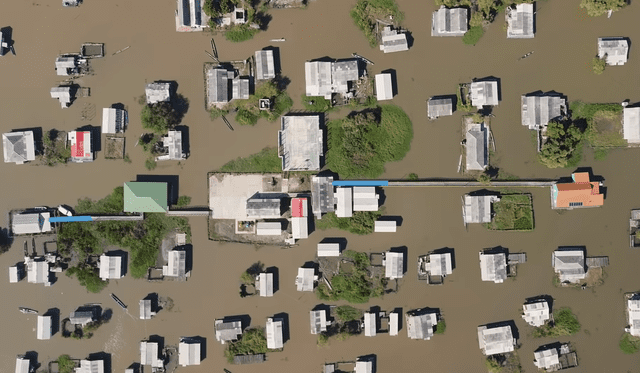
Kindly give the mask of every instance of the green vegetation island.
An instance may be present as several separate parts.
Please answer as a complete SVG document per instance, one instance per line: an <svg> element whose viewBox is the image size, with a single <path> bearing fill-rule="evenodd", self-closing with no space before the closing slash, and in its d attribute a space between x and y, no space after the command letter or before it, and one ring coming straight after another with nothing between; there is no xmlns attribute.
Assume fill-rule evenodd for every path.
<svg viewBox="0 0 640 373"><path fill-rule="evenodd" d="M398 25L404 20L404 15L399 9L397 3L393 0L358 0L356 4L350 13L351 17L358 28L363 32L371 47L376 48L378 41L378 35L376 32L377 19L391 19L394 24Z"/></svg>
<svg viewBox="0 0 640 373"><path fill-rule="evenodd" d="M576 317L572 312L570 308L561 308L553 312L553 321L549 322L543 326L535 328L535 329L532 335L536 338L547 337L556 337L573 335L580 331L581 326Z"/></svg>
<svg viewBox="0 0 640 373"><path fill-rule="evenodd" d="M264 118L270 122L276 121L292 107L293 101L284 89L278 88L278 81L268 81L259 84L256 88L254 94L250 95L248 99L244 100L233 100L221 108L214 107L209 110L211 119L213 120L230 112L236 111L235 121L241 125L255 125L259 118ZM270 110L260 110L259 105L259 99L269 98L271 105Z"/></svg>
<svg viewBox="0 0 640 373"><path fill-rule="evenodd" d="M534 229L533 207L531 194L500 194L500 201L492 203L495 215L490 223L486 223L485 227L490 230L507 231L530 231Z"/></svg>

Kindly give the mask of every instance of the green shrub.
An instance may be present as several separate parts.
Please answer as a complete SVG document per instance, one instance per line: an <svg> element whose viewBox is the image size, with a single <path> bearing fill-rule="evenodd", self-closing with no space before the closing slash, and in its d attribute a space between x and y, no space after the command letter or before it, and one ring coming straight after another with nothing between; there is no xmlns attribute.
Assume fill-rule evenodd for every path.
<svg viewBox="0 0 640 373"><path fill-rule="evenodd" d="M377 277L371 277L369 272L370 262L366 254L348 250L343 253L345 257L354 259L353 267L349 271L343 270L345 266L341 266L339 274L332 277L331 282L332 290L324 284L320 284L316 289L316 293L319 299L336 301L339 300L345 300L351 303L367 303L371 297L376 297L381 296L384 290L385 283L383 278ZM345 311L348 316L353 314Z"/></svg>
<svg viewBox="0 0 640 373"><path fill-rule="evenodd" d="M549 122L547 129L547 133L548 139L543 145L539 155L539 161L549 168L560 168L575 167L580 161L582 154L582 133L578 127L572 124L565 125L557 122Z"/></svg>
<svg viewBox="0 0 640 373"><path fill-rule="evenodd" d="M318 346L323 347L327 346L329 343L329 338L326 334L322 333L320 334L318 334L317 341Z"/></svg>
<svg viewBox="0 0 640 373"><path fill-rule="evenodd" d="M242 283L247 285L254 284L255 282L255 278L252 276L246 271L241 274L240 279Z"/></svg>
<svg viewBox="0 0 640 373"><path fill-rule="evenodd" d="M415 173L410 173L407 178L409 179L407 180L410 180L414 181L419 180L419 176Z"/></svg>
<svg viewBox="0 0 640 373"><path fill-rule="evenodd" d="M345 322L357 320L361 319L363 314L360 310L353 307L346 305L336 307L336 314L340 321Z"/></svg>
<svg viewBox="0 0 640 373"><path fill-rule="evenodd" d="M216 107L212 107L209 111L211 120L214 120L229 113L229 111L225 109L221 109Z"/></svg>
<svg viewBox="0 0 640 373"><path fill-rule="evenodd" d="M404 18L404 14L399 9L394 0L359 0L350 12L350 14L356 26L362 30L371 47L376 47L377 41L375 31L375 23L377 18L384 18L388 16L393 16L394 23L401 23Z"/></svg>
<svg viewBox="0 0 640 373"><path fill-rule="evenodd" d="M108 281L104 281L99 278L97 269L88 267L83 267L77 266L75 267L71 267L67 269L66 274L67 276L71 277L75 275L80 285L85 287L89 292L94 293L99 293L108 285Z"/></svg>
<svg viewBox="0 0 640 373"><path fill-rule="evenodd" d="M606 61L604 58L594 57L592 61L593 66L593 70L596 75L599 75L603 73L605 69L606 65Z"/></svg>
<svg viewBox="0 0 640 373"><path fill-rule="evenodd" d="M302 103L305 109L305 110L313 112L327 112L338 108L333 107L331 101L326 99L321 96L306 96L304 93L302 96Z"/></svg>
<svg viewBox="0 0 640 373"><path fill-rule="evenodd" d="M593 17L600 16L606 14L610 10L616 11L622 9L627 4L625 0L582 0L580 4L580 8L586 9L588 15Z"/></svg>
<svg viewBox="0 0 640 373"><path fill-rule="evenodd" d="M191 197L189 196L180 196L177 201L176 205L179 207L182 207L190 205L191 201Z"/></svg>
<svg viewBox="0 0 640 373"><path fill-rule="evenodd" d="M257 123L259 116L248 110L244 109L239 109L237 113L235 118L236 122L240 124L241 125L254 125Z"/></svg>
<svg viewBox="0 0 640 373"><path fill-rule="evenodd" d="M170 102L160 102L144 106L141 112L141 120L143 128L148 129L158 134L163 134L165 133L179 123L179 115Z"/></svg>
<svg viewBox="0 0 640 373"><path fill-rule="evenodd" d="M156 162L154 157L152 156L151 156L145 160L145 168L150 171L155 169L157 166L157 162Z"/></svg>
<svg viewBox="0 0 640 373"><path fill-rule="evenodd" d="M437 324L436 327L435 334L444 334L446 330L446 324L444 319L440 319Z"/></svg>
<svg viewBox="0 0 640 373"><path fill-rule="evenodd" d="M260 31L257 29L252 28L247 24L242 24L240 25L235 25L225 32L226 39L232 42L241 42L252 39L254 35Z"/></svg>
<svg viewBox="0 0 640 373"><path fill-rule="evenodd" d="M267 173L276 172L282 172L282 162L278 155L276 148L266 148L258 153L247 157L241 157L229 162L222 166L218 171L222 172Z"/></svg>
<svg viewBox="0 0 640 373"><path fill-rule="evenodd" d="M533 333L533 336L537 338L542 337L554 337L574 335L582 328L576 317L569 308L561 308L553 313L554 318L553 327L550 323L536 328Z"/></svg>
<svg viewBox="0 0 640 373"><path fill-rule="evenodd" d="M469 28L469 29L464 35L462 39L463 43L469 45L476 45L477 43L483 35L484 34L484 30L482 26L473 26Z"/></svg>
<svg viewBox="0 0 640 373"><path fill-rule="evenodd" d="M623 353L628 354L632 354L637 353L640 349L640 338L633 336L626 332L621 339L619 343L619 347Z"/></svg>
<svg viewBox="0 0 640 373"><path fill-rule="evenodd" d="M226 357L229 362L233 361L234 356L239 355L245 355L264 354L268 352L266 339L264 330L256 328L257 329L249 329L244 331L240 339L235 342L230 342L225 353Z"/></svg>
<svg viewBox="0 0 640 373"><path fill-rule="evenodd" d="M73 373L74 369L76 365L75 362L71 359L69 355L60 355L57 360L59 373Z"/></svg>
<svg viewBox="0 0 640 373"><path fill-rule="evenodd" d="M315 226L317 229L324 230L334 228L348 231L354 234L363 235L373 233L375 221L382 215L382 211L355 211L351 218L339 218L332 212L323 215L322 219L315 219Z"/></svg>

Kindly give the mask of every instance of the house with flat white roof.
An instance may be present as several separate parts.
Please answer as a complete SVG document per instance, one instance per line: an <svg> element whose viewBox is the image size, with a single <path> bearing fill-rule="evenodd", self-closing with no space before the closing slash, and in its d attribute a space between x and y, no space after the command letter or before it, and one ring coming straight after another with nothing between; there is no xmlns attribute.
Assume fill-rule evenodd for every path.
<svg viewBox="0 0 640 373"><path fill-rule="evenodd" d="M468 10L465 8L448 8L442 5L437 11L433 12L432 21L431 36L439 37L444 36L455 36L462 37L468 30Z"/></svg>
<svg viewBox="0 0 640 373"><path fill-rule="evenodd" d="M444 116L451 116L453 113L453 108L454 104L453 102L453 98L449 97L441 97L437 98L433 97L428 100L427 105L427 110L428 118L432 120Z"/></svg>
<svg viewBox="0 0 640 373"><path fill-rule="evenodd" d="M275 68L273 50L261 50L255 52L256 74L256 80L267 80L275 78L276 74L275 72Z"/></svg>
<svg viewBox="0 0 640 373"><path fill-rule="evenodd" d="M480 260L481 275L482 281L492 281L495 283L502 283L507 277L507 267L506 254L503 252L489 253L491 252L480 252L479 256Z"/></svg>
<svg viewBox="0 0 640 373"><path fill-rule="evenodd" d="M428 268L430 276L440 276L444 277L452 273L452 256L450 252L444 253L433 253L429 254L429 259Z"/></svg>
<svg viewBox="0 0 640 373"><path fill-rule="evenodd" d="M143 299L139 301L140 311L140 319L146 320L150 319L157 314L156 313L152 311L152 303L151 299Z"/></svg>
<svg viewBox="0 0 640 373"><path fill-rule="evenodd" d="M120 279L122 276L122 256L107 256L106 254L102 254L99 259L99 275L102 280L116 279Z"/></svg>
<svg viewBox="0 0 640 373"><path fill-rule="evenodd" d="M267 346L268 349L279 349L283 348L283 320L276 318L268 318L266 323L265 332L266 330Z"/></svg>
<svg viewBox="0 0 640 373"><path fill-rule="evenodd" d="M141 365L149 365L153 368L163 368L164 366L163 359L160 354L158 342L140 341L140 353Z"/></svg>
<svg viewBox="0 0 640 373"><path fill-rule="evenodd" d="M375 75L375 79L376 97L378 101L389 100L393 99L393 92L392 77L390 73L386 73L384 74L379 74Z"/></svg>
<svg viewBox="0 0 640 373"><path fill-rule="evenodd" d="M546 127L550 121L557 120L565 116L567 112L567 104L566 99L559 94L558 93L532 93L521 96L521 117L522 125L532 130L538 130Z"/></svg>
<svg viewBox="0 0 640 373"><path fill-rule="evenodd" d="M214 325L215 327L216 339L223 344L234 341L238 340L242 333L242 322L239 320L231 320L227 321L219 319L215 321Z"/></svg>
<svg viewBox="0 0 640 373"><path fill-rule="evenodd" d="M429 340L433 335L434 329L437 324L437 314L435 311L431 312L408 312L406 315L406 324L408 336L410 339Z"/></svg>
<svg viewBox="0 0 640 373"><path fill-rule="evenodd" d="M72 100L71 89L70 86L60 86L56 87L52 87L50 91L51 98L58 99L62 109L67 108L71 105Z"/></svg>
<svg viewBox="0 0 640 373"><path fill-rule="evenodd" d="M145 90L146 100L148 105L154 104L160 102L169 102L171 98L171 84L167 82L154 82L146 85Z"/></svg>
<svg viewBox="0 0 640 373"><path fill-rule="evenodd" d="M395 252L389 251L385 253L384 259L385 273L385 277L391 279L397 279L403 277L404 269L404 254L400 252Z"/></svg>
<svg viewBox="0 0 640 373"><path fill-rule="evenodd" d="M200 365L201 359L201 343L198 341L191 338L181 337L179 345L179 365L182 366Z"/></svg>
<svg viewBox="0 0 640 373"><path fill-rule="evenodd" d="M17 283L22 279L24 275L23 273L21 264L19 262L19 265L17 265L9 267L9 271L10 283Z"/></svg>
<svg viewBox="0 0 640 373"><path fill-rule="evenodd" d="M310 292L314 290L315 284L319 277L315 273L315 268L298 268L298 274L295 281L297 289L297 291L306 291Z"/></svg>
<svg viewBox="0 0 640 373"><path fill-rule="evenodd" d="M339 257L340 255L340 244L338 243L318 243L317 246L317 256L320 257Z"/></svg>
<svg viewBox="0 0 640 373"><path fill-rule="evenodd" d="M348 93L350 89L350 83L359 79L359 69L357 60L352 59L350 60L330 62L326 61L319 61L305 62L306 96L321 96L328 100L331 99L333 93L344 94Z"/></svg>
<svg viewBox="0 0 640 373"><path fill-rule="evenodd" d="M523 313L522 318L529 324L536 327L539 327L544 325L546 321L550 319L550 311L548 302L545 300L541 300L530 303L523 304Z"/></svg>
<svg viewBox="0 0 640 373"><path fill-rule="evenodd" d="M105 373L104 364L104 360L92 360L82 359L80 362L80 367L75 368L75 373Z"/></svg>
<svg viewBox="0 0 640 373"><path fill-rule="evenodd" d="M640 293L637 293L627 299L627 306L628 322L629 326L626 331L635 337L640 337Z"/></svg>
<svg viewBox="0 0 640 373"><path fill-rule="evenodd" d="M3 133L2 137L3 141L3 148L4 162L7 163L23 164L35 160L35 143L33 131L24 131L20 132Z"/></svg>
<svg viewBox="0 0 640 373"><path fill-rule="evenodd" d="M123 109L109 108L103 108L102 125L102 134L113 134L123 132L126 124L126 113Z"/></svg>
<svg viewBox="0 0 640 373"><path fill-rule="evenodd" d="M506 353L514 351L517 342L513 335L511 326L492 326L484 325L477 328L478 334L479 347L483 353L487 356Z"/></svg>
<svg viewBox="0 0 640 373"><path fill-rule="evenodd" d="M52 316L48 316L38 315L37 320L37 340L49 340L52 335Z"/></svg>
<svg viewBox="0 0 640 373"><path fill-rule="evenodd" d="M628 61L629 45L627 38L621 37L608 37L606 38L598 38L598 57L601 59L605 59L607 65L623 65Z"/></svg>
<svg viewBox="0 0 640 373"><path fill-rule="evenodd" d="M50 270L49 263L43 258L35 258L25 257L25 264L27 271L27 279L29 283L43 284L46 286L51 286L50 274Z"/></svg>
<svg viewBox="0 0 640 373"><path fill-rule="evenodd" d="M256 287L260 296L263 297L273 297L273 288L274 278L273 273L261 273L257 276L256 283Z"/></svg>
<svg viewBox="0 0 640 373"><path fill-rule="evenodd" d="M352 189L349 187L337 187L335 193L335 199L336 207L335 212L337 217L352 217L353 213L353 200Z"/></svg>
<svg viewBox="0 0 640 373"><path fill-rule="evenodd" d="M320 128L320 115L285 115L281 117L281 129L278 133L278 155L282 160L282 167L283 171L319 171L321 167L320 160L323 154L323 134Z"/></svg>
<svg viewBox="0 0 640 373"><path fill-rule="evenodd" d="M377 328L377 314L374 312L365 312L364 315L363 327L364 331L364 335L368 337L372 337L376 336Z"/></svg>
<svg viewBox="0 0 640 373"><path fill-rule="evenodd" d="M471 83L470 88L470 94L471 104L477 108L481 109L485 106L495 106L499 104L498 82L495 80L488 80L486 81L476 81Z"/></svg>
<svg viewBox="0 0 640 373"><path fill-rule="evenodd" d="M559 359L558 348L549 348L540 350L534 352L534 365L539 369L543 369L553 371L562 369Z"/></svg>
<svg viewBox="0 0 640 373"><path fill-rule="evenodd" d="M491 207L493 202L498 202L500 198L493 195L470 195L468 194L464 196L463 214L464 222L465 224L472 223L490 223L492 220L492 211Z"/></svg>
<svg viewBox="0 0 640 373"><path fill-rule="evenodd" d="M17 356L16 361L15 373L32 373L30 359L22 355L18 355L20 356Z"/></svg>
<svg viewBox="0 0 640 373"><path fill-rule="evenodd" d="M374 232L396 232L397 228L397 224L396 221L391 220L385 221L379 220L374 222Z"/></svg>
<svg viewBox="0 0 640 373"><path fill-rule="evenodd" d="M577 283L586 278L585 251L581 249L564 248L554 251L552 254L552 265L559 278L561 283Z"/></svg>
<svg viewBox="0 0 640 373"><path fill-rule="evenodd" d="M379 47L381 51L385 53L389 53L402 51L406 51L409 49L407 37L405 33L394 29L390 26L384 26L384 27L381 33L381 43Z"/></svg>
<svg viewBox="0 0 640 373"><path fill-rule="evenodd" d="M281 235L282 231L282 223L278 222L256 222L256 235L264 235L277 236Z"/></svg>
<svg viewBox="0 0 640 373"><path fill-rule="evenodd" d="M534 24L535 22L534 3L521 3L523 4L518 4L514 7L508 6L505 11L505 15L507 24L507 38L534 38Z"/></svg>
<svg viewBox="0 0 640 373"><path fill-rule="evenodd" d="M640 106L636 106L634 107L624 107L623 112L623 138L630 144L640 144Z"/></svg>
<svg viewBox="0 0 640 373"><path fill-rule="evenodd" d="M94 160L94 156L92 142L92 135L90 131L69 131L68 134L68 139L70 146L71 152L71 156L70 161L78 163L91 162Z"/></svg>
<svg viewBox="0 0 640 373"><path fill-rule="evenodd" d="M399 331L399 314L396 312L391 312L389 315L389 335L392 336L397 336Z"/></svg>
<svg viewBox="0 0 640 373"><path fill-rule="evenodd" d="M325 310L314 310L310 311L310 316L311 334L318 334L327 330L327 326L331 324L327 319L327 315Z"/></svg>
<svg viewBox="0 0 640 373"><path fill-rule="evenodd" d="M489 136L487 126L483 123L473 123L468 125L467 126L467 131L465 134L466 144L465 142L466 154L466 170L471 171L482 171L489 165L489 154L488 150L489 142Z"/></svg>
<svg viewBox="0 0 640 373"><path fill-rule="evenodd" d="M379 200L379 196L376 192L375 187L369 186L357 186L353 188L353 211L377 211L379 208L378 204Z"/></svg>
<svg viewBox="0 0 640 373"><path fill-rule="evenodd" d="M355 369L354 373L373 373L373 361L357 360L356 362Z"/></svg>
<svg viewBox="0 0 640 373"><path fill-rule="evenodd" d="M183 139L181 131L169 130L167 135L162 137L161 142L162 140L163 155L158 156L154 159L157 161L172 160L182 160L187 158L187 154L183 151Z"/></svg>
<svg viewBox="0 0 640 373"><path fill-rule="evenodd" d="M162 266L163 276L178 277L184 277L187 275L186 270L186 251L182 250L173 250L168 252L167 266Z"/></svg>
<svg viewBox="0 0 640 373"><path fill-rule="evenodd" d="M14 235L29 234L34 234L50 232L52 230L50 220L49 222L50 212L43 212L39 213L35 212L33 213L25 213L13 214L11 217L12 232Z"/></svg>

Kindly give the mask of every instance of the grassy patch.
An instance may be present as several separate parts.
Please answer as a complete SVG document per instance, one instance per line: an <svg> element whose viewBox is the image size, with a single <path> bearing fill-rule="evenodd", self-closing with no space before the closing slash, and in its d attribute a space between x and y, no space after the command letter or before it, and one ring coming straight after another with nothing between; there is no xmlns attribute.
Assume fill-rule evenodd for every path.
<svg viewBox="0 0 640 373"><path fill-rule="evenodd" d="M321 347L323 347L328 346L329 342L329 338L326 334L320 333L322 334L318 334L317 341L317 345Z"/></svg>
<svg viewBox="0 0 640 373"><path fill-rule="evenodd" d="M325 112L332 111L338 108L333 107L331 101L326 99L321 96L306 96L304 93L302 96L302 103L305 109L305 110L313 112Z"/></svg>
<svg viewBox="0 0 640 373"><path fill-rule="evenodd" d="M252 39L260 30L252 28L247 24L242 24L238 25L234 25L229 28L225 33L225 38L230 41L235 43L241 42Z"/></svg>
<svg viewBox="0 0 640 373"><path fill-rule="evenodd" d="M436 326L435 334L444 334L446 330L446 325L445 320L441 318L438 322Z"/></svg>
<svg viewBox="0 0 640 373"><path fill-rule="evenodd" d="M71 267L67 269L66 274L67 276L71 277L75 276L78 280L81 286L84 286L89 292L94 293L99 293L108 285L108 281L102 281L98 275L98 270L90 267L85 267L77 266L75 267Z"/></svg>
<svg viewBox="0 0 640 373"><path fill-rule="evenodd" d="M382 209L378 211L356 211L351 218L339 218L332 212L326 214L320 219L315 219L315 227L318 229L323 230L335 228L348 231L354 234L363 235L373 233L373 231L375 222L383 213Z"/></svg>
<svg viewBox="0 0 640 373"><path fill-rule="evenodd" d="M57 360L59 373L71 373L73 372L76 365L74 361L71 359L69 355L60 355Z"/></svg>
<svg viewBox="0 0 640 373"><path fill-rule="evenodd" d="M419 176L415 173L410 173L407 178L409 180L414 181L419 180Z"/></svg>
<svg viewBox="0 0 640 373"><path fill-rule="evenodd" d="M384 19L390 16L392 16L395 23L401 23L404 18L404 14L399 10L398 6L394 0L358 0L358 1L350 13L351 17L356 25L363 32L371 47L376 47L377 43L377 36L375 32L376 19Z"/></svg>
<svg viewBox="0 0 640 373"><path fill-rule="evenodd" d="M621 9L627 5L627 0L582 0L579 7L586 9L588 15L594 17L600 16L606 14L610 10L617 11Z"/></svg>
<svg viewBox="0 0 640 373"><path fill-rule="evenodd" d="M215 115L220 116L233 107L238 109L235 119L240 125L255 125L259 118L266 118L270 123L278 119L290 109L293 104L292 100L286 92L279 89L276 83L272 81L268 81L257 86L254 94L249 96L248 100L235 100L228 104L226 109L212 109L211 114L213 120ZM268 98L272 101L271 110L259 110L259 100L263 98Z"/></svg>
<svg viewBox="0 0 640 373"><path fill-rule="evenodd" d="M243 172L247 173L258 172L265 173L282 172L282 161L278 156L276 148L266 148L258 153L245 157L241 157L227 163L218 170L220 172Z"/></svg>
<svg viewBox="0 0 640 373"><path fill-rule="evenodd" d="M462 39L463 43L469 45L473 45L477 44L477 43L483 35L484 34L484 30L482 26L474 26L469 28L467 32L464 35Z"/></svg>
<svg viewBox="0 0 640 373"><path fill-rule="evenodd" d="M351 303L366 303L371 297L378 297L383 294L385 285L385 280L379 277L371 277L369 272L370 262L366 253L362 253L348 250L342 254L346 257L353 259L353 265L350 271L347 272L341 267L339 274L332 277L331 282L333 290L324 284L320 284L316 289L316 294L319 299L336 301L339 300L345 300Z"/></svg>
<svg viewBox="0 0 640 373"><path fill-rule="evenodd" d="M495 360L491 357L487 357L485 360L485 365L489 373L497 373L501 372L502 368L502 366Z"/></svg>
<svg viewBox="0 0 640 373"><path fill-rule="evenodd" d="M619 343L619 347L622 352L626 354L632 354L637 353L640 349L640 338L633 336L626 332L621 339Z"/></svg>
<svg viewBox="0 0 640 373"><path fill-rule="evenodd" d="M456 103L456 109L460 111L471 112L476 108L471 105L470 101L467 96L468 94L468 90L465 85L459 84L458 88L456 91L457 100Z"/></svg>
<svg viewBox="0 0 640 373"><path fill-rule="evenodd" d="M350 321L359 320L364 316L362 311L353 307L346 305L336 307L336 315L338 319L342 322L346 322Z"/></svg>
<svg viewBox="0 0 640 373"><path fill-rule="evenodd" d="M66 145L66 133L55 130L51 130L44 133L43 138L43 155L42 160L45 165L54 166L57 164L65 164L71 156L71 150Z"/></svg>
<svg viewBox="0 0 640 373"><path fill-rule="evenodd" d="M191 197L190 196L182 195L184 196L180 196L177 201L176 206L180 207L184 207L190 205L191 201Z"/></svg>
<svg viewBox="0 0 640 373"><path fill-rule="evenodd" d="M533 208L530 194L514 194L512 195L502 195L500 201L493 203L493 207L495 214L493 221L487 224L487 229L498 230L511 230L526 231L533 230L534 226L533 215Z"/></svg>
<svg viewBox="0 0 640 373"><path fill-rule="evenodd" d="M626 147L627 143L622 136L622 119L623 107L619 104L590 104L579 101L575 101L570 104L573 120L586 126L583 137L595 151L594 156L596 160L603 160L608 153L608 149L619 147Z"/></svg>
<svg viewBox="0 0 640 373"><path fill-rule="evenodd" d="M540 327L535 328L532 336L538 338L543 337L556 337L573 335L580 331L581 326L576 317L569 308L562 308L553 312L554 319L553 323L549 323Z"/></svg>
<svg viewBox="0 0 640 373"><path fill-rule="evenodd" d="M233 362L234 355L246 355L263 354L268 352L267 346L267 342L264 330L256 328L257 329L249 329L244 332L238 341L229 343L226 351L225 349L225 355L229 363Z"/></svg>
<svg viewBox="0 0 640 373"><path fill-rule="evenodd" d="M391 105L381 105L378 109L360 112L344 119L328 122L328 144L329 150L326 156L326 163L328 168L338 173L342 179L356 178L375 178L381 175L385 169L385 163L402 160L410 148L413 132L411 120L401 108Z"/></svg>

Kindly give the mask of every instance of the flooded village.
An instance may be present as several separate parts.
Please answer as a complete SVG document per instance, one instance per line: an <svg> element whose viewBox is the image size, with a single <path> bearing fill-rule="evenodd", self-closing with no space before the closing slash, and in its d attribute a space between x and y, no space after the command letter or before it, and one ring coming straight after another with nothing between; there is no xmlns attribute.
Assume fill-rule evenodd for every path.
<svg viewBox="0 0 640 373"><path fill-rule="evenodd" d="M637 372L640 366L640 286L635 274L640 258L640 197L637 193L640 133L640 92L636 86L640 57L631 42L640 38L638 3L596 17L577 0L541 0L481 13L476 1L396 1L398 8L387 14L362 6L362 2L333 0L249 2L222 0L208 14L196 8L211 1L42 0L6 3L0 18L0 104L3 156L0 207L0 268L4 268L2 313L5 337L0 342L0 370L22 372L416 372L510 372L533 371ZM351 129L373 125L376 142L386 139L402 150L363 155ZM368 17L370 28L363 32L357 17ZM557 150L571 149L565 160Z"/></svg>

